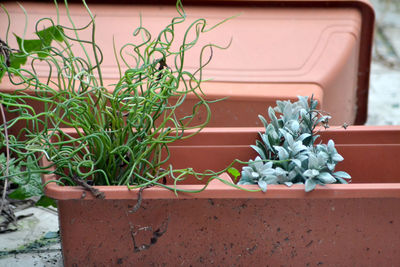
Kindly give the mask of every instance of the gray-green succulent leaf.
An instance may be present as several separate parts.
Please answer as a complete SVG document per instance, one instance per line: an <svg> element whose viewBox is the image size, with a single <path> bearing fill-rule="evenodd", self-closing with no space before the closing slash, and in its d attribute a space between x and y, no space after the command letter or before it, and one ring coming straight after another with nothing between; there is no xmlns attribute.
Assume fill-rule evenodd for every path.
<svg viewBox="0 0 400 267"><path fill-rule="evenodd" d="M269 106L268 111L270 124L261 114L259 117L265 128L265 133L259 133L261 140L257 140L256 145L251 146L259 155L254 161L250 160L248 166L242 168L242 176L238 184L258 184L262 191L266 192L268 184L285 184L290 187L293 184L305 184L305 192L311 191L318 185L337 183L345 183L352 178L348 173L342 171L334 172L337 163L343 161L343 158L337 151L333 140L329 140L327 144L315 144L319 136L313 130L319 125L326 127L328 122L331 117L316 110L318 103L312 98L299 96L297 102L285 101L276 101L277 106L273 108Z"/></svg>

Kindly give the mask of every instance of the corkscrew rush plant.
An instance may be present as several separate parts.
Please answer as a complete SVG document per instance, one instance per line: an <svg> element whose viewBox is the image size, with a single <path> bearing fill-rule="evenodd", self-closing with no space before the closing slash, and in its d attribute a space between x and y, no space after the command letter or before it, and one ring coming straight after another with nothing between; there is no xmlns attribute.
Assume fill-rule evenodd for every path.
<svg viewBox="0 0 400 267"><path fill-rule="evenodd" d="M311 97L310 101L305 97L300 96L298 101L293 103L289 101L276 101L277 105L275 108L269 107L268 112L270 123L261 115L258 115L265 128L265 133L259 133L261 140L257 140L255 145L250 146L259 154L254 160L250 160L249 165L242 168L241 177L238 183L239 185L256 184L265 192L269 184L285 184L290 187L293 184L304 183L306 192L312 191L318 184L322 185L336 183L347 183L346 179L351 179L350 175L342 171L335 172L336 164L342 161L343 157L337 152L333 140L329 140L327 144L316 143L319 137L316 131L318 126L328 127L329 116L316 109L318 102ZM281 114L279 120L276 115L276 112Z"/></svg>
<svg viewBox="0 0 400 267"><path fill-rule="evenodd" d="M76 27L69 13L68 2L64 2L67 15L72 26L66 26L58 24L60 8L54 1L58 16L56 21L49 17L38 20L35 25L36 39L25 39L25 31L22 37L14 34L19 48L11 48L8 42L10 35L8 30L0 52L0 78L7 79L18 89L11 94L0 93L0 101L8 113L17 115L1 125L1 139L5 139L4 128L11 129L18 123L24 122L26 126L18 134L9 136L9 148L15 158L15 163L29 159L34 162L36 172L49 172L48 168L39 167L40 157L45 157L53 164L54 172L61 178L56 182L67 185L75 185L77 180L90 180L93 185L127 185L131 187L140 187L157 184L166 187L160 180L167 176L175 179L175 184L190 173L199 179L215 176L215 172L197 173L193 169L176 170L172 167L162 168L170 156L168 145L176 140L188 138L202 129L208 122L211 116L209 105L212 101L205 100L201 88L203 80L203 68L211 61L213 49L226 49L216 44L207 44L201 48L198 69L192 72L185 70L185 54L194 47L203 35L226 21L211 26L202 18L188 22L180 0L176 3L177 16L155 37L141 23L133 32L133 40L118 49L114 46L115 59L118 66L119 80L113 84L105 85L102 73L103 54L100 47L96 42L96 19L83 0L90 21L84 27ZM178 111L190 93L198 100L192 110L186 114L179 116ZM182 37L178 44L176 28L180 24L187 25ZM39 78L39 66L47 65L47 78ZM42 104L43 111L34 110L29 104L32 100ZM205 119L199 123L195 119L201 109L206 111ZM91 39L81 39L81 32L91 30ZM74 134L65 131L63 127L75 128Z"/></svg>

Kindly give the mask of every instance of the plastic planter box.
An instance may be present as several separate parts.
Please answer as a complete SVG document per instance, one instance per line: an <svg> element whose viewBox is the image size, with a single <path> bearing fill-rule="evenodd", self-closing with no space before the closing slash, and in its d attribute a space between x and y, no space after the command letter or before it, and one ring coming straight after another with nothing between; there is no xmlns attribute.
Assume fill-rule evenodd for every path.
<svg viewBox="0 0 400 267"><path fill-rule="evenodd" d="M332 124L363 124L366 118L369 76L374 16L372 8L368 2L363 0L344 1L340 0L320 1L189 1L184 2L189 21L201 17L207 18L210 26L232 15L240 15L207 34L200 40L201 44L215 43L224 47L232 38L232 43L228 50L214 49L212 62L204 69L204 79L212 78L203 87L207 99L212 100L222 97L231 97L212 106L213 117L209 126L220 127L247 127L260 126L257 115L265 112L270 105L274 105L276 100L295 99L297 95L314 96L319 100L322 109L332 114L333 119ZM91 10L96 16L97 30L96 39L104 54L103 75L106 84L113 84L118 74L113 49L113 36L118 47L132 40L132 32L139 24L139 16L142 15L143 23L151 32L156 33L176 15L175 1L151 1L130 3L123 5L124 1L117 1L111 5L104 1L97 1L104 4L89 3ZM34 21L41 17L55 17L55 8L47 3L24 3L30 22L26 38L33 37ZM22 36L25 17L23 12L15 2L6 2L5 5L9 12L12 20L11 31ZM89 19L81 4L70 3L71 15L77 25L86 25ZM199 49L186 56L187 69L196 69L199 64ZM6 16L0 16L0 32L6 32ZM0 90L15 90L4 78ZM69 25L65 12L61 12L60 22ZM90 30L81 37L90 39ZM37 70L39 74L46 70L45 65Z"/></svg>
<svg viewBox="0 0 400 267"><path fill-rule="evenodd" d="M270 265L314 265L322 264L330 266L347 265L367 266L392 265L400 261L400 212L397 208L400 204L400 175L396 167L399 161L400 145L400 127L350 127L346 129L330 129L322 133L322 139L335 138L339 153L346 159L338 165L338 169L344 169L352 175L353 183L345 185L339 184L320 186L310 193L304 193L304 185L296 185L289 188L283 185L271 185L266 193L258 192L246 192L216 181L199 194L180 194L176 196L172 191L155 187L144 189L142 207L135 213L129 213L137 202L138 190L129 190L125 187L98 187L106 196L105 200L95 199L78 187L61 187L51 182L46 189L46 194L58 200L62 247L65 266L93 265L185 265L200 266L213 264L218 265L247 265L264 263ZM211 169L223 169L235 158L246 160L255 157L249 145L255 142L258 128L217 128L208 129L196 136L172 147L172 164L177 167L191 166L198 170ZM156 231L165 233L147 250L135 252L142 244L149 244ZM187 184L180 187L194 189L203 186L198 184ZM223 174L220 179L229 179L228 174ZM54 179L45 175L44 180ZM247 186L254 189L258 186Z"/></svg>

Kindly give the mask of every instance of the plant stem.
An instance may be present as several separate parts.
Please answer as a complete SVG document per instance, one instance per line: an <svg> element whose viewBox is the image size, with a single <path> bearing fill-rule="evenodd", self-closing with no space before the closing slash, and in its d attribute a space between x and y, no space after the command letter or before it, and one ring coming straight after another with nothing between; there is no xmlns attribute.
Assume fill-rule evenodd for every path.
<svg viewBox="0 0 400 267"><path fill-rule="evenodd" d="M6 199L6 195L8 188L8 174L9 170L10 154L9 144L8 135L7 122L4 110L3 104L1 102L0 104L0 110L1 114L4 124L5 143L6 147L6 161L5 174L6 178L4 180L4 185L2 195L2 200L0 208L0 216L2 212L5 204Z"/></svg>

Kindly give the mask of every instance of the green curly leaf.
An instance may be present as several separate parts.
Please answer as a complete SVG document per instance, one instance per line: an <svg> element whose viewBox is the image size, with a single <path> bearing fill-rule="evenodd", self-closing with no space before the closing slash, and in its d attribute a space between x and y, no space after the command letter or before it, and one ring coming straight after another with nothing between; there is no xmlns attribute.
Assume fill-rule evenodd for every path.
<svg viewBox="0 0 400 267"><path fill-rule="evenodd" d="M239 170L235 169L237 168L231 167L229 168L228 168L227 172L233 176L234 177L234 181L236 182L238 178L239 176L240 178L240 174Z"/></svg>
<svg viewBox="0 0 400 267"><path fill-rule="evenodd" d="M62 42L64 39L63 29L61 27L57 26L52 26L37 32L36 33L45 46L50 46L52 41L55 40Z"/></svg>
<svg viewBox="0 0 400 267"><path fill-rule="evenodd" d="M18 69L23 65L25 65L27 61L27 56L23 53L18 53L20 52L11 54L9 59L10 61L10 67L17 69Z"/></svg>
<svg viewBox="0 0 400 267"><path fill-rule="evenodd" d="M36 204L34 205L38 206L47 207L51 206L56 208L57 206L55 200L52 199L44 195L36 202Z"/></svg>

